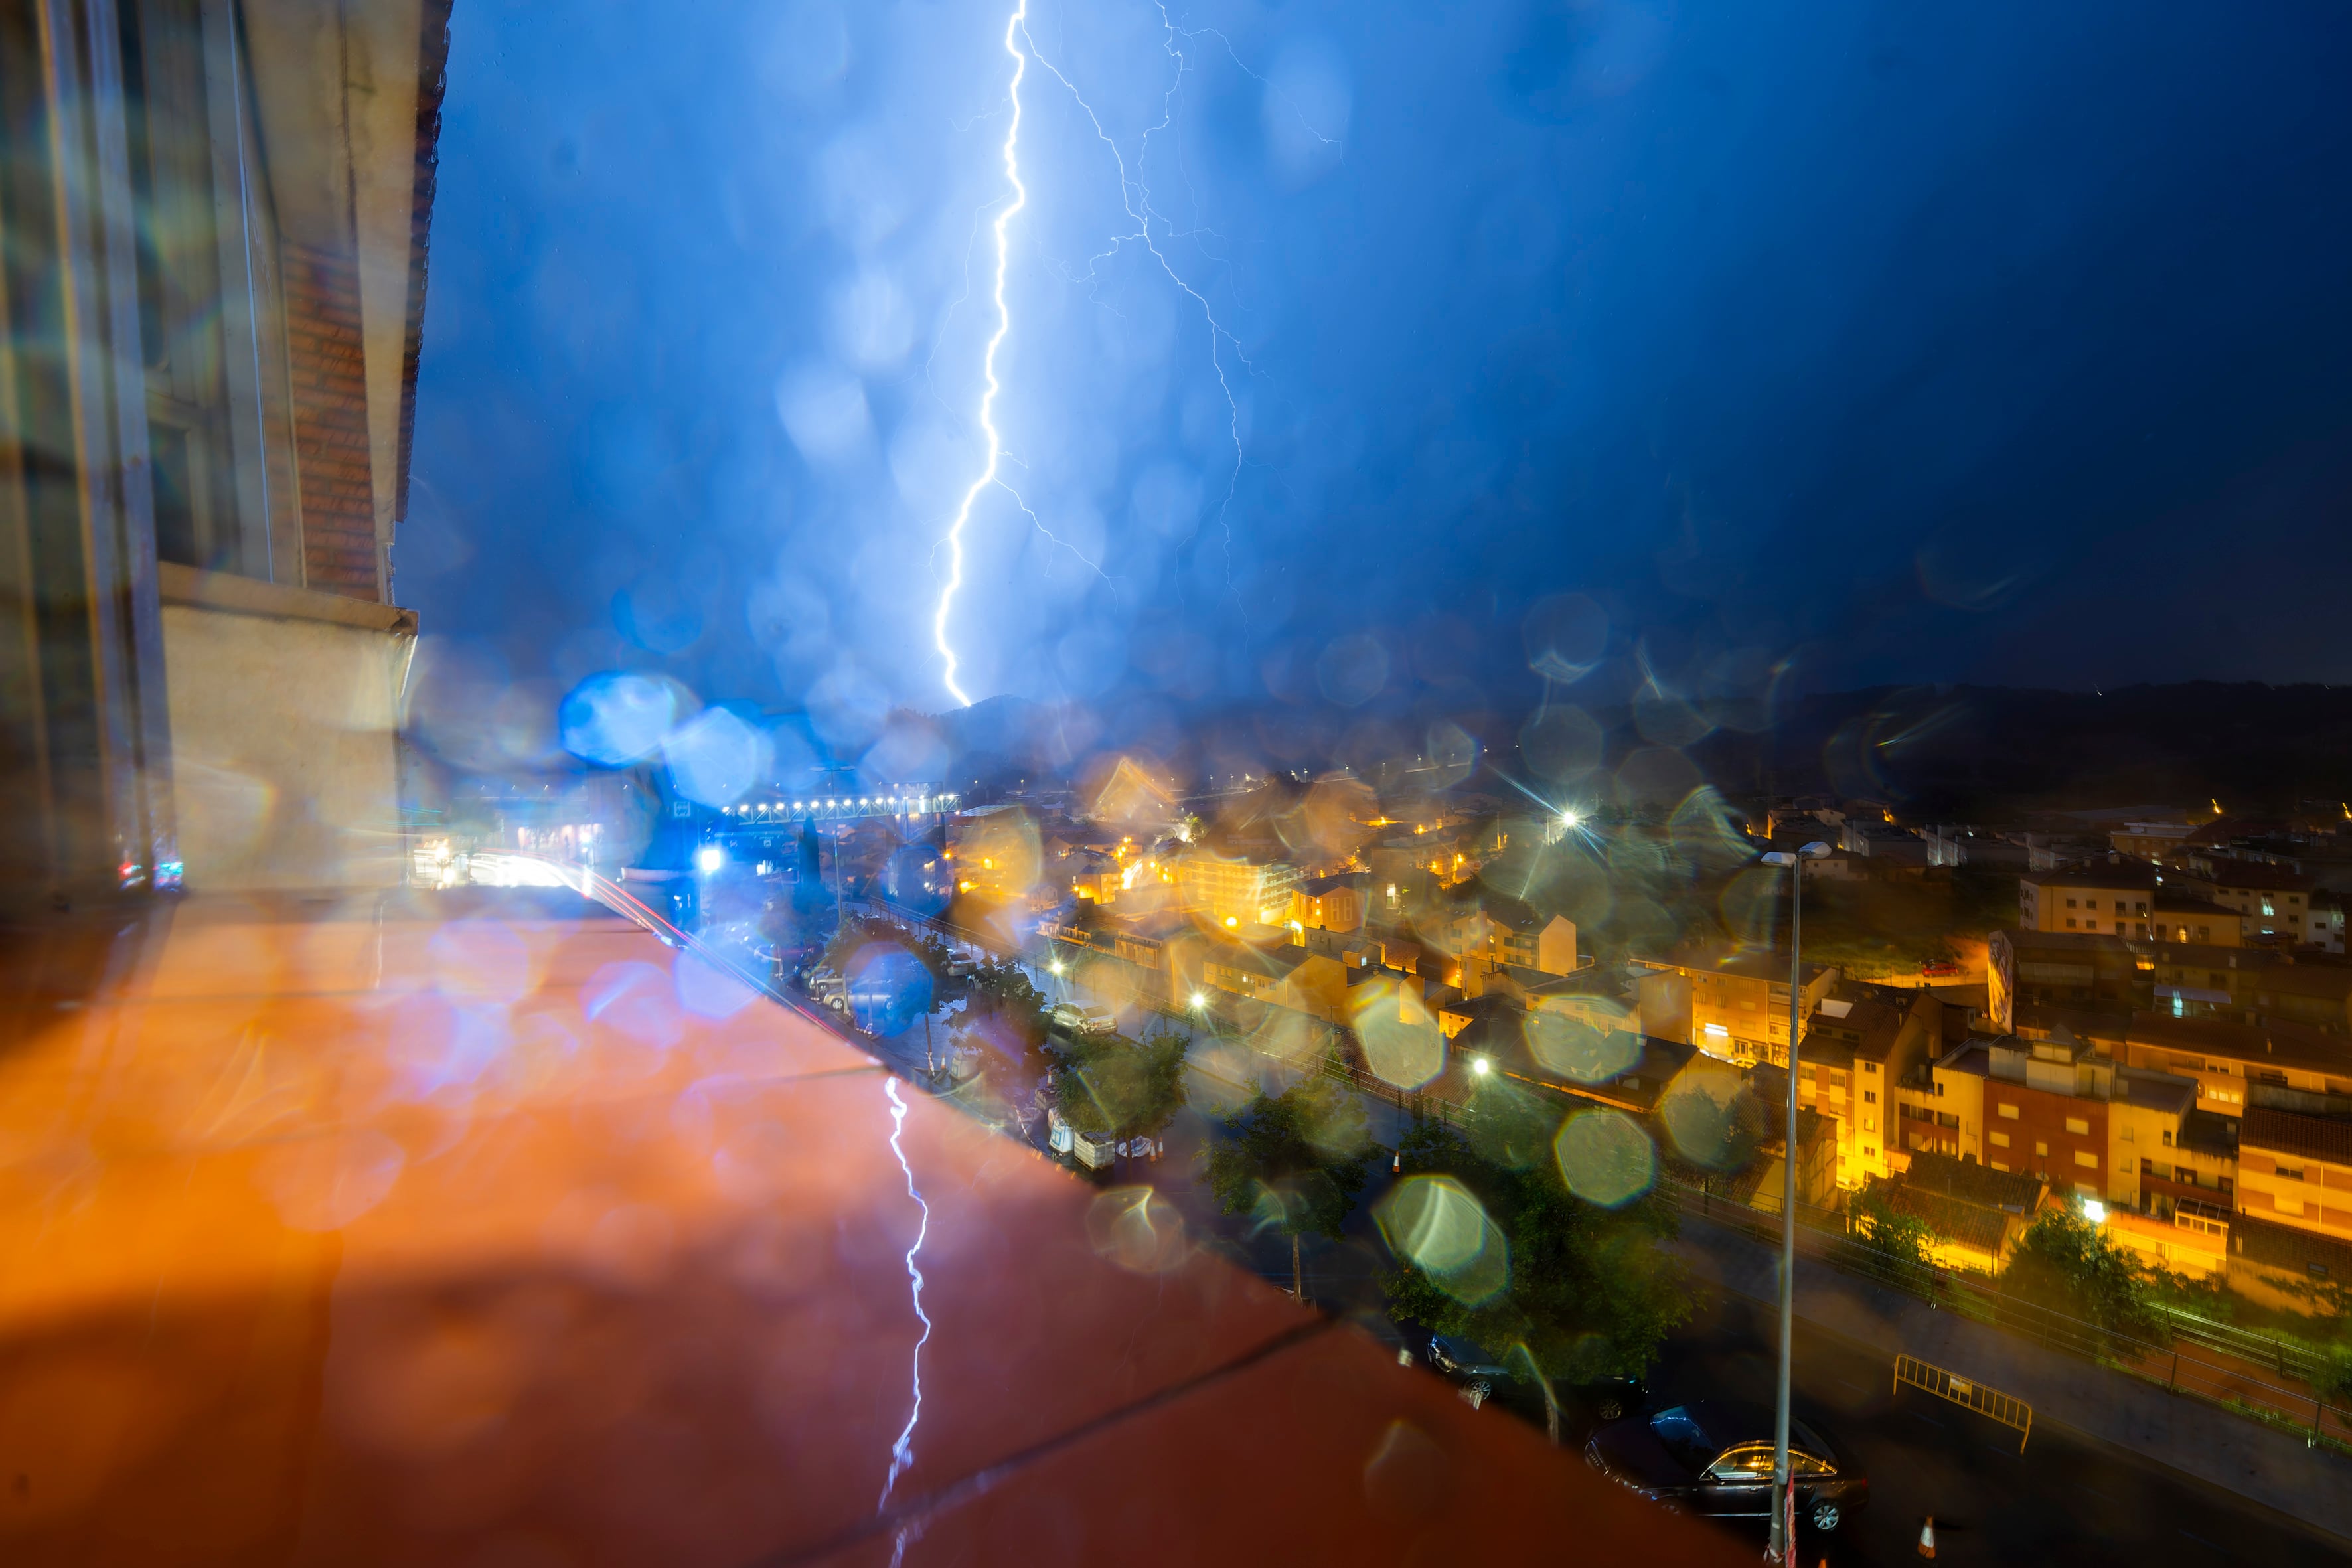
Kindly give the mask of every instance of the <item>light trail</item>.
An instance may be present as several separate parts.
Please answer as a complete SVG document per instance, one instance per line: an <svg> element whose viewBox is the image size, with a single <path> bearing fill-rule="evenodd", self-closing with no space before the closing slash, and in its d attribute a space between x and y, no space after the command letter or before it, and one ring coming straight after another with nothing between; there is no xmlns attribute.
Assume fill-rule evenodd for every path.
<svg viewBox="0 0 2352 1568"><path fill-rule="evenodd" d="M1013 199L997 214L993 226L996 258L993 289L997 322L983 356L984 385L977 417L986 439L987 454L982 471L965 492L946 536L950 558L949 576L941 590L934 617L934 643L943 660L943 684L960 705L970 706L971 700L956 680L959 660L948 635L948 624L963 576L963 533L979 494L998 482L1001 462L1001 440L994 420L994 404L1001 388L996 368L998 353L1012 326L1005 291L1009 261L1008 224L1026 205L1027 192L1019 172L1018 142L1022 120L1020 91L1028 61L1017 40L1025 36L1027 0L1019 0L1007 20L1003 46L1015 63L1008 90L1011 112L1002 154Z"/></svg>
<svg viewBox="0 0 2352 1568"><path fill-rule="evenodd" d="M914 1461L912 1440L919 1418L921 1403L920 1354L932 1331L932 1323L921 1306L924 1279L915 1261L927 1237L929 1215L928 1205L917 1186L900 1139L908 1108L898 1092L896 1076L885 1076L886 1091L892 1107L893 1130L888 1141L906 1177L908 1192L920 1210L918 1237L905 1255L905 1263L911 1280L913 1311L922 1326L912 1357L912 1404L909 1417L893 1447L888 1472L877 1503L877 1512L887 1506L897 1480ZM904 1551L905 1541L902 1535L898 1550Z"/></svg>

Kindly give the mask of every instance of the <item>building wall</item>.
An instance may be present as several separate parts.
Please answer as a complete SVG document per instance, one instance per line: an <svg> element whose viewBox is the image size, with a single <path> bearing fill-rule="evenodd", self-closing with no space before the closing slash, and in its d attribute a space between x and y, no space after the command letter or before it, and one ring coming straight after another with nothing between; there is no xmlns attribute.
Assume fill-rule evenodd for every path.
<svg viewBox="0 0 2352 1568"><path fill-rule="evenodd" d="M366 599L383 599L383 574L377 544L369 437L366 371L357 268L348 255L289 242L286 247L286 332L303 520L304 583L313 588Z"/></svg>
<svg viewBox="0 0 2352 1568"><path fill-rule="evenodd" d="M2154 918L2154 941L2211 947L2235 948L2244 946L2245 923L2243 916L2234 910L2166 910L2159 904Z"/></svg>
<svg viewBox="0 0 2352 1568"><path fill-rule="evenodd" d="M407 850L399 818L398 725L402 693L415 644L414 618L387 606L357 605L301 590L166 566L163 627L174 757L173 793L186 887L200 891L399 886L404 879Z"/></svg>
<svg viewBox="0 0 2352 1568"><path fill-rule="evenodd" d="M2021 923L2029 929L2051 931L2069 931L2137 938L2147 938L2152 893L2145 889L2095 887L2054 876L2021 881Z"/></svg>
<svg viewBox="0 0 2352 1568"><path fill-rule="evenodd" d="M1690 1031L1681 1037L1710 1054L1740 1062L1786 1063L1790 1026L1788 982L1694 967L1676 968L1687 984ZM1799 1005L1801 1018L1809 1018L1837 980L1838 971L1831 968L1821 971L1807 985ZM1649 980L1643 979L1643 994L1649 995ZM1645 1022L1645 1033L1659 1033Z"/></svg>
<svg viewBox="0 0 2352 1568"><path fill-rule="evenodd" d="M2242 1056L2233 1050L2204 1049L2135 1037L2127 1046L2129 1065L2157 1069L2197 1082L2200 1108L2235 1117L2242 1116L2250 1087L2265 1083L2308 1093L2352 1094L2352 1057L2347 1057L2347 1069L2339 1074L2307 1066L2278 1067L2273 1058Z"/></svg>
<svg viewBox="0 0 2352 1568"><path fill-rule="evenodd" d="M2059 1095L2005 1079L1987 1079L1983 1091L1984 1159L1994 1169L2038 1173L2050 1183L2053 1192L2059 1194L2084 1188L2102 1198L2106 1194L2109 1168L2108 1103L2095 1099Z"/></svg>
<svg viewBox="0 0 2352 1568"><path fill-rule="evenodd" d="M1363 923L1364 907L1362 889L1352 886L1342 886L1316 896L1294 889L1291 893L1291 920L1305 929L1346 932L1360 929Z"/></svg>
<svg viewBox="0 0 2352 1568"><path fill-rule="evenodd" d="M2177 1223L2117 1208L2110 1212L2105 1229L2109 1238L2133 1249L2145 1266L2200 1279L2227 1273L2226 1228L2191 1218L2186 1223Z"/></svg>
<svg viewBox="0 0 2352 1568"><path fill-rule="evenodd" d="M2231 885L2228 870L2217 865L2216 873L2205 886L2206 895L2214 902L2240 911L2252 931L2284 936L2295 942L2305 939L2309 893L2307 885L2289 888L2250 888Z"/></svg>
<svg viewBox="0 0 2352 1568"><path fill-rule="evenodd" d="M1579 963L1578 932L1575 925L1563 917L1554 917L1543 929L1538 938L1536 967L1545 973L1563 975L1575 972Z"/></svg>
<svg viewBox="0 0 2352 1568"><path fill-rule="evenodd" d="M2164 1109L2117 1100L2108 1105L2109 1142L2105 1189L2107 1203L2116 1207L2136 1211L2142 1208L2142 1162L2164 1160L2168 1163L2179 1132L2179 1118Z"/></svg>
<svg viewBox="0 0 2352 1568"><path fill-rule="evenodd" d="M1854 1140L1847 1170L1853 1185L1862 1185L1870 1176L1891 1174L1895 1166L1888 1151L1900 1146L1889 1125L1896 1111L1893 1089L1896 1076L1887 1071L1887 1065L1874 1060L1856 1060L1854 1081L1857 1101L1853 1111L1858 1121L1850 1136Z"/></svg>
<svg viewBox="0 0 2352 1568"><path fill-rule="evenodd" d="M2276 1223L2352 1242L2352 1169L2294 1153L2242 1144L2237 1163L2236 1194L2240 1212Z"/></svg>

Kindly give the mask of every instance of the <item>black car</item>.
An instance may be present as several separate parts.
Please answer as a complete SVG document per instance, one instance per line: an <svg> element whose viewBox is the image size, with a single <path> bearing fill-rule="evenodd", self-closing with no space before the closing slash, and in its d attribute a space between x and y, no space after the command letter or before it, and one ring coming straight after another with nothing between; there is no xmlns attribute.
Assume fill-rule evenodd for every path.
<svg viewBox="0 0 2352 1568"><path fill-rule="evenodd" d="M1584 1451L1587 1463L1644 1497L1676 1510L1718 1517L1770 1517L1774 1463L1773 1413L1769 1408L1699 1400L1606 1425L1593 1434ZM1831 1532L1867 1506L1868 1480L1847 1466L1831 1444L1807 1422L1791 1419L1790 1442L1798 1517L1820 1532Z"/></svg>
<svg viewBox="0 0 2352 1568"><path fill-rule="evenodd" d="M1448 1335L1428 1335L1424 1357L1430 1366L1459 1385L1475 1405L1491 1397L1541 1418L1543 1396L1535 1383L1529 1364L1519 1356L1505 1362L1467 1341ZM1553 1397L1585 1411L1590 1419L1611 1422L1639 1407L1645 1394L1641 1380L1631 1377L1603 1377L1584 1383L1553 1385Z"/></svg>

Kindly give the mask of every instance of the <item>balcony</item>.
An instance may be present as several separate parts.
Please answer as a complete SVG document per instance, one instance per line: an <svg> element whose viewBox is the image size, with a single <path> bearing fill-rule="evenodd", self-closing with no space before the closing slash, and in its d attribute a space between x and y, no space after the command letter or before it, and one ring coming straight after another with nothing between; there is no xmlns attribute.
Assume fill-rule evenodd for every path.
<svg viewBox="0 0 2352 1568"><path fill-rule="evenodd" d="M1714 1561L1717 1538L1648 1510L1510 1417L1464 1405L1446 1385L1193 1245L1144 1194L1088 1186L697 960L583 906L459 905L378 895L188 903L109 926L60 927L12 947L10 1044L0 1058L1 1468L16 1479L0 1535L6 1562L446 1563L503 1551L509 1560L721 1565L1004 1559L1383 1563L1425 1550L1456 1561L1516 1559L1571 1540L1601 1560Z"/></svg>

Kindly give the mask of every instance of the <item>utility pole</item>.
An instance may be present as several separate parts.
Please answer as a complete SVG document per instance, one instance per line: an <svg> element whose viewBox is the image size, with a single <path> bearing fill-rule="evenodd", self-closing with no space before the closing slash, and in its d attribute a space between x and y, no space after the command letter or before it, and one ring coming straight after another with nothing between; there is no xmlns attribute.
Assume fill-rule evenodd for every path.
<svg viewBox="0 0 2352 1568"><path fill-rule="evenodd" d="M1793 1480L1789 1450L1790 1415L1798 1146L1798 1072L1803 992L1801 951L1801 885L1804 860L1827 855L1830 846L1817 840L1792 853L1776 852L1763 856L1764 862L1790 868L1791 908L1791 958L1789 1037L1786 1056L1787 1091L1784 1160L1782 1255L1780 1285L1780 1333L1776 1385L1774 1471L1769 1562L1785 1565L1795 1562Z"/></svg>

